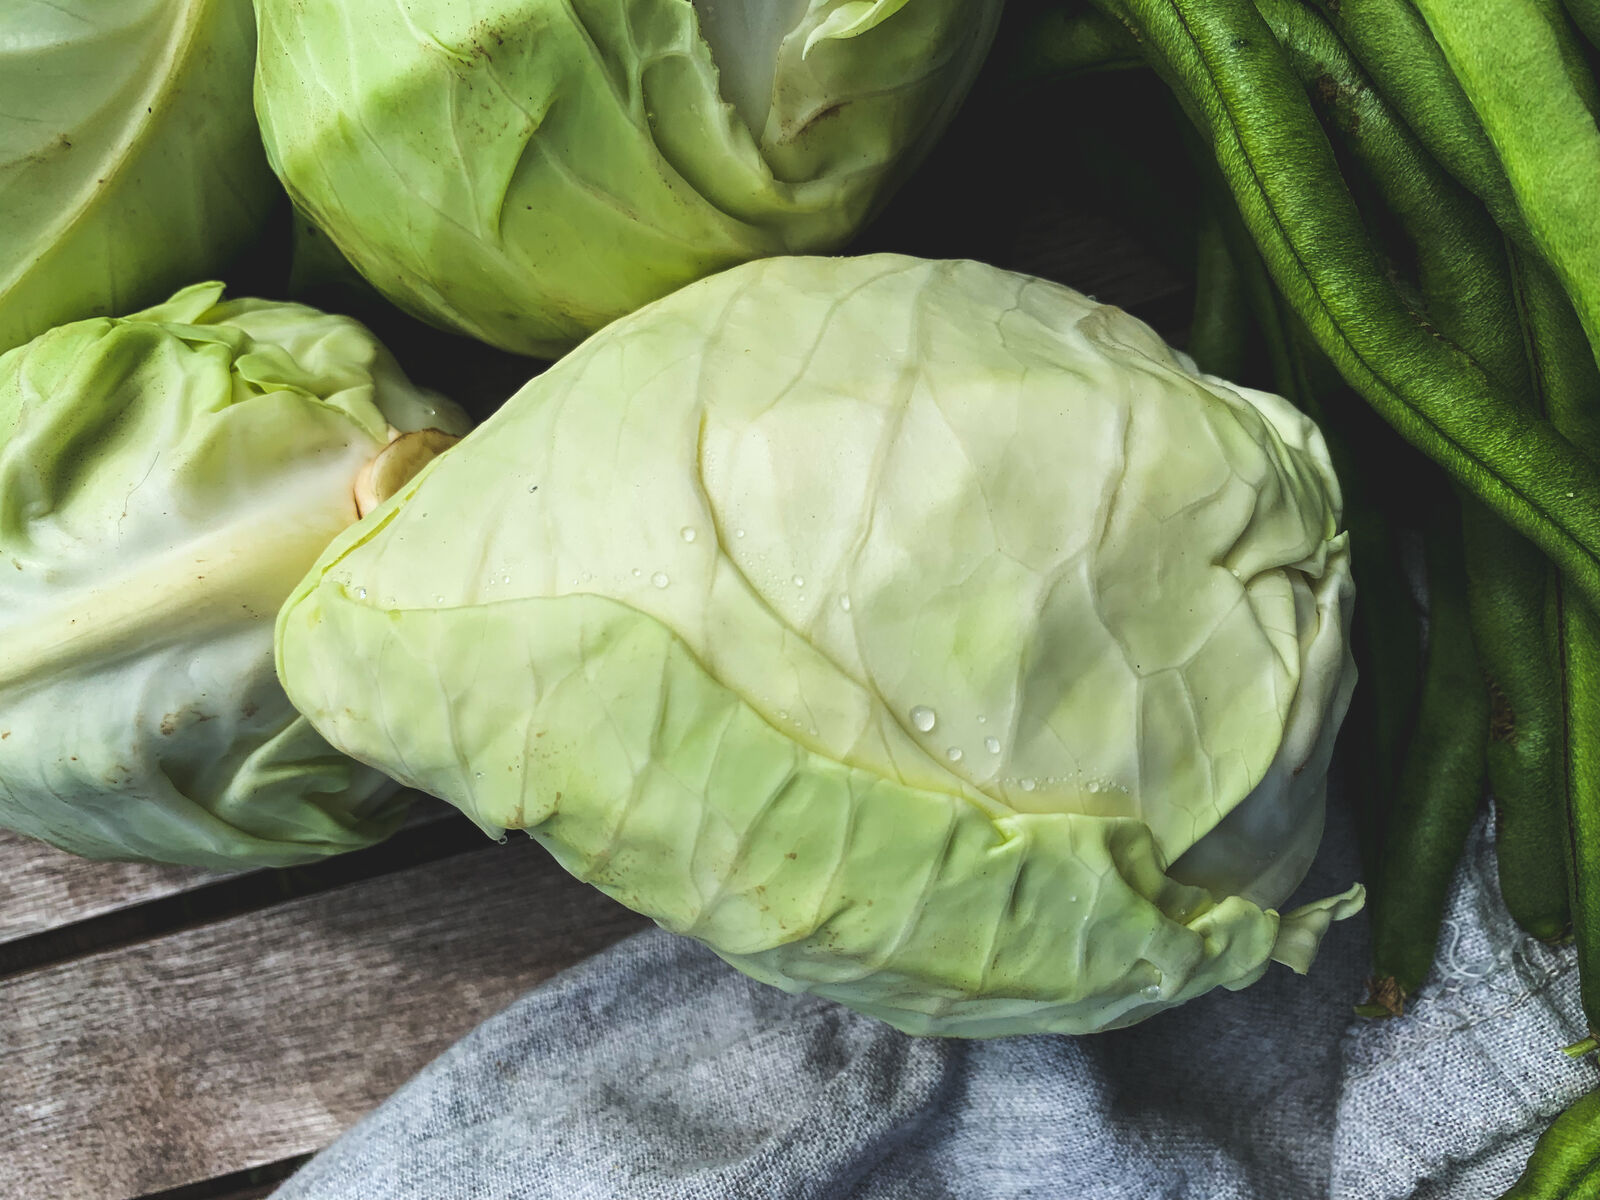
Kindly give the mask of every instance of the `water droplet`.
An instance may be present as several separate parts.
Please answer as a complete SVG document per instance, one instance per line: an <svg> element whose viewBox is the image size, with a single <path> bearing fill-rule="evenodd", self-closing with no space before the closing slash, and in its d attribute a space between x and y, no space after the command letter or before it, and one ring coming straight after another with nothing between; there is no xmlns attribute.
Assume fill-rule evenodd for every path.
<svg viewBox="0 0 1600 1200"><path fill-rule="evenodd" d="M634 568L631 573L635 577L641 576L642 572L640 568Z"/></svg>
<svg viewBox="0 0 1600 1200"><path fill-rule="evenodd" d="M1069 903L1077 903L1079 898L1075 895L1069 895L1068 900Z"/></svg>
<svg viewBox="0 0 1600 1200"><path fill-rule="evenodd" d="M779 710L777 714L780 720L787 720L791 717L787 710Z"/></svg>
<svg viewBox="0 0 1600 1200"><path fill-rule="evenodd" d="M537 492L538 486L535 482L535 484L530 484L528 488L529 493Z"/></svg>
<svg viewBox="0 0 1600 1200"><path fill-rule="evenodd" d="M978 724L987 724L987 717L984 715L978 715L976 719Z"/></svg>
<svg viewBox="0 0 1600 1200"><path fill-rule="evenodd" d="M669 586L670 581L668 576L663 572L658 571L652 575L651 580L652 584L659 589L664 589Z"/></svg>
<svg viewBox="0 0 1600 1200"><path fill-rule="evenodd" d="M986 750L992 754L999 754L1001 747L999 740L993 736L985 738L984 745Z"/></svg>
<svg viewBox="0 0 1600 1200"><path fill-rule="evenodd" d="M841 595L838 602L841 609L847 612L851 611L851 601L849 595Z"/></svg>
<svg viewBox="0 0 1600 1200"><path fill-rule="evenodd" d="M801 576L797 575L793 577L794 586L803 588L805 585L805 579Z"/></svg>
<svg viewBox="0 0 1600 1200"><path fill-rule="evenodd" d="M1087 791L1092 794L1100 791L1101 787L1100 782L1092 780L1087 783Z"/></svg>
<svg viewBox="0 0 1600 1200"><path fill-rule="evenodd" d="M498 838L496 840L499 845L507 845L510 839L507 834L503 834Z"/></svg>
<svg viewBox="0 0 1600 1200"><path fill-rule="evenodd" d="M686 526L680 532L682 538L685 542L690 543L695 542L697 535L697 531L692 527Z"/></svg>
<svg viewBox="0 0 1600 1200"><path fill-rule="evenodd" d="M958 762L962 760L963 756L963 751L958 747L949 747L946 752L947 758L952 762Z"/></svg>
<svg viewBox="0 0 1600 1200"><path fill-rule="evenodd" d="M485 776L483 771L475 772L474 778L481 779Z"/></svg>
<svg viewBox="0 0 1600 1200"><path fill-rule="evenodd" d="M365 600L368 596L368 591L365 587L357 588L357 595L359 599Z"/></svg>
<svg viewBox="0 0 1600 1200"><path fill-rule="evenodd" d="M929 732L934 728L937 720L936 713L930 707L919 705L912 708L909 715L912 723L918 731Z"/></svg>
<svg viewBox="0 0 1600 1200"><path fill-rule="evenodd" d="M735 537L741 539L746 536L746 531L742 529L735 530Z"/></svg>
<svg viewBox="0 0 1600 1200"><path fill-rule="evenodd" d="M1021 778L1020 785L1024 791L1029 792L1036 790L1037 782L1034 778Z"/></svg>
<svg viewBox="0 0 1600 1200"><path fill-rule="evenodd" d="M1155 984L1151 984L1142 989L1144 996L1152 999L1157 998L1161 995L1161 990L1159 985Z"/></svg>
<svg viewBox="0 0 1600 1200"><path fill-rule="evenodd" d="M817 736L819 732L818 729L813 727L814 728L809 728L807 732L811 736Z"/></svg>
<svg viewBox="0 0 1600 1200"><path fill-rule="evenodd" d="M445 603L445 598L442 594L440 595L436 595L435 599L435 603L441 604Z"/></svg>
<svg viewBox="0 0 1600 1200"><path fill-rule="evenodd" d="M510 574L505 574L502 579L502 583L506 584L510 584L512 580Z"/></svg>

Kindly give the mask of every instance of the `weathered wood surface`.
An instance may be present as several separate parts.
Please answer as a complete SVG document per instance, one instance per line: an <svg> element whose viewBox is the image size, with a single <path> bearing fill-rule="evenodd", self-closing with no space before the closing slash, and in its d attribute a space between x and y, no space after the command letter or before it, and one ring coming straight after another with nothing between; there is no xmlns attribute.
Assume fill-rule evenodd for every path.
<svg viewBox="0 0 1600 1200"><path fill-rule="evenodd" d="M16 940L120 908L192 889L225 877L226 873L157 864L96 862L65 853L30 838L0 828L0 943Z"/></svg>
<svg viewBox="0 0 1600 1200"><path fill-rule="evenodd" d="M84 859L8 830L0 829L0 945L128 908L191 891L236 876L241 873L160 864L107 862ZM409 812L404 828L458 817L454 809L431 797L419 797Z"/></svg>
<svg viewBox="0 0 1600 1200"><path fill-rule="evenodd" d="M642 919L566 876L534 843L519 839L202 927L0 980L0 1194L9 1199L124 1200L291 1157L323 1146L457 1038L535 983L645 924Z"/></svg>

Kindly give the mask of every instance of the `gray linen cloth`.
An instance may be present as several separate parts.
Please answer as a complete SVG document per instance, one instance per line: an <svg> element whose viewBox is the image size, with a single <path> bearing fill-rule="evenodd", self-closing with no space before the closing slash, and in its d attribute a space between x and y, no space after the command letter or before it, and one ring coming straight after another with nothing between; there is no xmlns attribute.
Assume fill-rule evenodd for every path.
<svg viewBox="0 0 1600 1200"><path fill-rule="evenodd" d="M848 1198L879 1200L1123 1200L1471 1199L1497 1196L1518 1174L1543 1123L1600 1078L1557 1051L1582 1032L1572 955L1520 935L1501 908L1494 879L1492 833L1484 823L1474 835L1447 913L1437 973L1400 1020L1366 1021L1351 1016L1363 993L1367 930L1359 918L1334 927L1307 979L1278 967L1242 993L1218 992L1133 1028L1089 1037L1038 1036L979 1042L911 1038L825 1000L784 994L739 975L698 944L655 930L635 936L536 989L466 1037L277 1191L274 1200L666 1200ZM1335 815L1304 895L1340 891L1357 872L1351 836Z"/></svg>

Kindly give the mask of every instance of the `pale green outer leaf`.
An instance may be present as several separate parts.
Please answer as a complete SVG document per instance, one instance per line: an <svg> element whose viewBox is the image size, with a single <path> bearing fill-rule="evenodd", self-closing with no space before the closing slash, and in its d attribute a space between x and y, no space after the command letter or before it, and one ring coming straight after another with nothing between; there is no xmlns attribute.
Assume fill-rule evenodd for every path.
<svg viewBox="0 0 1600 1200"><path fill-rule="evenodd" d="M292 196L373 284L401 306L430 321L519 352L560 352L597 327L702 276L757 256L836 248L862 225L943 128L975 74L994 31L1000 0L911 0L860 14L846 0L633 0L256 0L261 42L255 95L269 157ZM829 25L841 11L851 16L848 30Z"/></svg>
<svg viewBox="0 0 1600 1200"><path fill-rule="evenodd" d="M1352 591L1336 486L1318 431L1282 400L1198 376L1137 320L1059 286L978 265L880 257L764 260L698 283L607 328L520 392L502 411L329 549L280 615L278 665L291 697L333 744L459 806L486 829L527 828L572 872L765 981L831 996L913 1031L981 1035L1122 1025L1215 987L1249 984L1274 956L1303 971L1327 922L1354 910L1360 890L1279 918L1321 835L1325 765L1354 678L1344 635Z"/></svg>
<svg viewBox="0 0 1600 1200"><path fill-rule="evenodd" d="M61 327L0 357L0 824L81 854L227 867L289 864L368 844L391 831L405 807L391 780L338 754L293 710L272 672L272 621L283 599L335 534L356 520L354 479L397 429L466 427L453 405L409 385L382 347L357 323L296 305L221 300L221 284L200 284L126 319L95 318Z"/></svg>
<svg viewBox="0 0 1600 1200"><path fill-rule="evenodd" d="M908 0L848 0L830 11L808 34L804 42L803 53L808 55L818 43L831 39L845 39L855 37L874 28L905 6Z"/></svg>
<svg viewBox="0 0 1600 1200"><path fill-rule="evenodd" d="M0 5L0 353L64 321L123 312L153 302L188 281L213 275L258 233L280 191L266 165L249 94L255 43L250 0L9 0Z"/></svg>

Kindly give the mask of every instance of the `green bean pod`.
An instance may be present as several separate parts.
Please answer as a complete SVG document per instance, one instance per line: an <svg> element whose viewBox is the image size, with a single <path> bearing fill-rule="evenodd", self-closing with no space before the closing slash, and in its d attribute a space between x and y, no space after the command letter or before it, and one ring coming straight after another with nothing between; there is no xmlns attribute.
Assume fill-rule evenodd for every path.
<svg viewBox="0 0 1600 1200"><path fill-rule="evenodd" d="M1370 79L1436 161L1483 202L1498 225L1519 242L1532 246L1504 171L1476 115L1436 41L1411 0L1320 0L1333 27Z"/></svg>
<svg viewBox="0 0 1600 1200"><path fill-rule="evenodd" d="M1326 22L1291 0L1258 0L1258 7L1334 131L1399 222L1416 256L1418 292L1432 322L1526 404L1528 379L1514 290L1501 236L1481 204L1438 166L1376 91ZM1518 914L1548 936L1559 936L1566 924L1566 886L1562 871L1562 808L1551 786L1560 780L1553 677L1541 620L1547 564L1540 552L1468 497L1460 514L1467 551L1477 550L1477 576L1461 571L1471 629L1452 658L1467 658L1477 642L1492 652L1502 710L1522 709L1522 701L1542 701L1542 737L1505 738L1499 741L1503 811L1509 812L1510 890ZM1483 728L1453 725L1455 715L1434 711L1429 706L1461 706L1462 696L1424 686L1417 735L1402 771L1397 815L1379 876L1383 883L1374 907L1376 968L1409 991L1424 978L1437 938L1437 922L1482 786L1482 767L1458 771L1455 794L1446 794L1447 776L1425 790L1415 784L1440 745L1438 730L1452 731L1460 755L1487 754L1490 706L1482 699L1483 681L1457 665L1465 687L1478 689ZM1436 546L1429 587L1445 577ZM1429 830L1428 853L1419 853L1415 829ZM1449 632L1432 618L1436 638ZM1535 752L1518 763L1516 749ZM1430 653L1429 670L1441 670Z"/></svg>
<svg viewBox="0 0 1600 1200"><path fill-rule="evenodd" d="M1448 890L1481 799L1490 706L1475 651L1466 601L1466 578L1456 506L1441 504L1431 518L1425 545L1429 626L1418 719L1400 774L1394 808L1385 837L1384 862L1372 906L1373 964L1377 977L1392 979L1406 995L1424 982L1433 961Z"/></svg>
<svg viewBox="0 0 1600 1200"><path fill-rule="evenodd" d="M1596 763L1595 742L1600 726L1600 628L1590 605L1562 578L1554 575L1549 583L1547 622L1556 660L1561 667L1558 701L1564 771L1561 790L1565 819L1562 824L1564 861L1580 969L1580 993L1590 1029L1600 1029L1600 763ZM1600 374L1575 312L1548 265L1534 255L1513 255L1519 302L1536 392L1556 427L1592 456L1600 457Z"/></svg>
<svg viewBox="0 0 1600 1200"><path fill-rule="evenodd" d="M1560 581L1552 589L1548 617L1561 666L1562 735L1564 744L1566 821L1564 846L1580 975L1580 996L1591 1031L1600 1031L1600 621L1585 600ZM1583 447L1600 454L1600 376L1573 310L1550 269L1536 258L1518 256L1517 265L1520 298L1538 383L1553 421Z"/></svg>
<svg viewBox="0 0 1600 1200"><path fill-rule="evenodd" d="M1555 615L1566 669L1569 862L1574 934L1580 973L1580 998L1592 1035L1600 1031L1600 747L1595 736L1595 718L1600 715L1600 622L1586 603L1568 596Z"/></svg>
<svg viewBox="0 0 1600 1200"><path fill-rule="evenodd" d="M1229 380L1240 380L1244 374L1249 346L1245 282L1230 252L1215 205L1202 206L1197 232L1196 293L1187 350L1202 370Z"/></svg>
<svg viewBox="0 0 1600 1200"><path fill-rule="evenodd" d="M1531 544L1477 504L1463 521L1470 583L1469 603L1483 668L1490 685L1491 704L1487 764L1496 821L1496 852L1501 892L1508 911L1524 930L1546 941L1560 940L1570 927L1571 911L1567 873L1565 739L1558 646L1550 638L1545 608L1560 579Z"/></svg>
<svg viewBox="0 0 1600 1200"><path fill-rule="evenodd" d="M1292 0L1258 0L1258 7L1290 54L1290 61L1351 158L1363 169L1402 228L1415 254L1418 291L1430 321L1527 406L1534 403L1517 299L1504 239L1480 203L1437 164L1370 82L1330 25ZM1569 919L1563 831L1565 820L1558 674L1543 617L1550 570L1542 553L1475 500L1466 499L1462 511L1471 626L1493 704L1486 760L1496 805L1501 883L1508 908L1523 927L1546 940L1561 937Z"/></svg>
<svg viewBox="0 0 1600 1200"><path fill-rule="evenodd" d="M1586 595L1600 602L1600 471L1541 419L1523 410L1460 349L1434 332L1403 300L1369 246L1360 215L1342 180L1333 153L1278 43L1248 0L1095 0L1134 25L1158 68L1211 140L1248 228L1291 305L1347 380L1404 435L1556 560Z"/></svg>
<svg viewBox="0 0 1600 1200"><path fill-rule="evenodd" d="M1582 1096L1557 1117L1538 1141L1522 1174L1499 1200L1600 1200L1600 1090Z"/></svg>
<svg viewBox="0 0 1600 1200"><path fill-rule="evenodd" d="M1600 87L1595 80L1582 39L1569 19L1562 0L1534 0L1535 5L1543 15L1555 40L1564 70L1571 85L1592 117L1600 119Z"/></svg>
<svg viewBox="0 0 1600 1200"><path fill-rule="evenodd" d="M1519 303L1538 394L1552 423L1576 446L1600 460L1600 372L1574 310L1548 265L1535 256L1517 253L1513 256Z"/></svg>
<svg viewBox="0 0 1600 1200"><path fill-rule="evenodd" d="M1593 48L1600 48L1600 0L1565 0L1565 8L1569 18Z"/></svg>
<svg viewBox="0 0 1600 1200"><path fill-rule="evenodd" d="M1600 347L1600 185L1600 129L1569 67L1571 56L1564 19L1538 0L1416 0L1418 9L1428 23L1497 152L1535 245L1553 269L1572 303L1592 348Z"/></svg>

